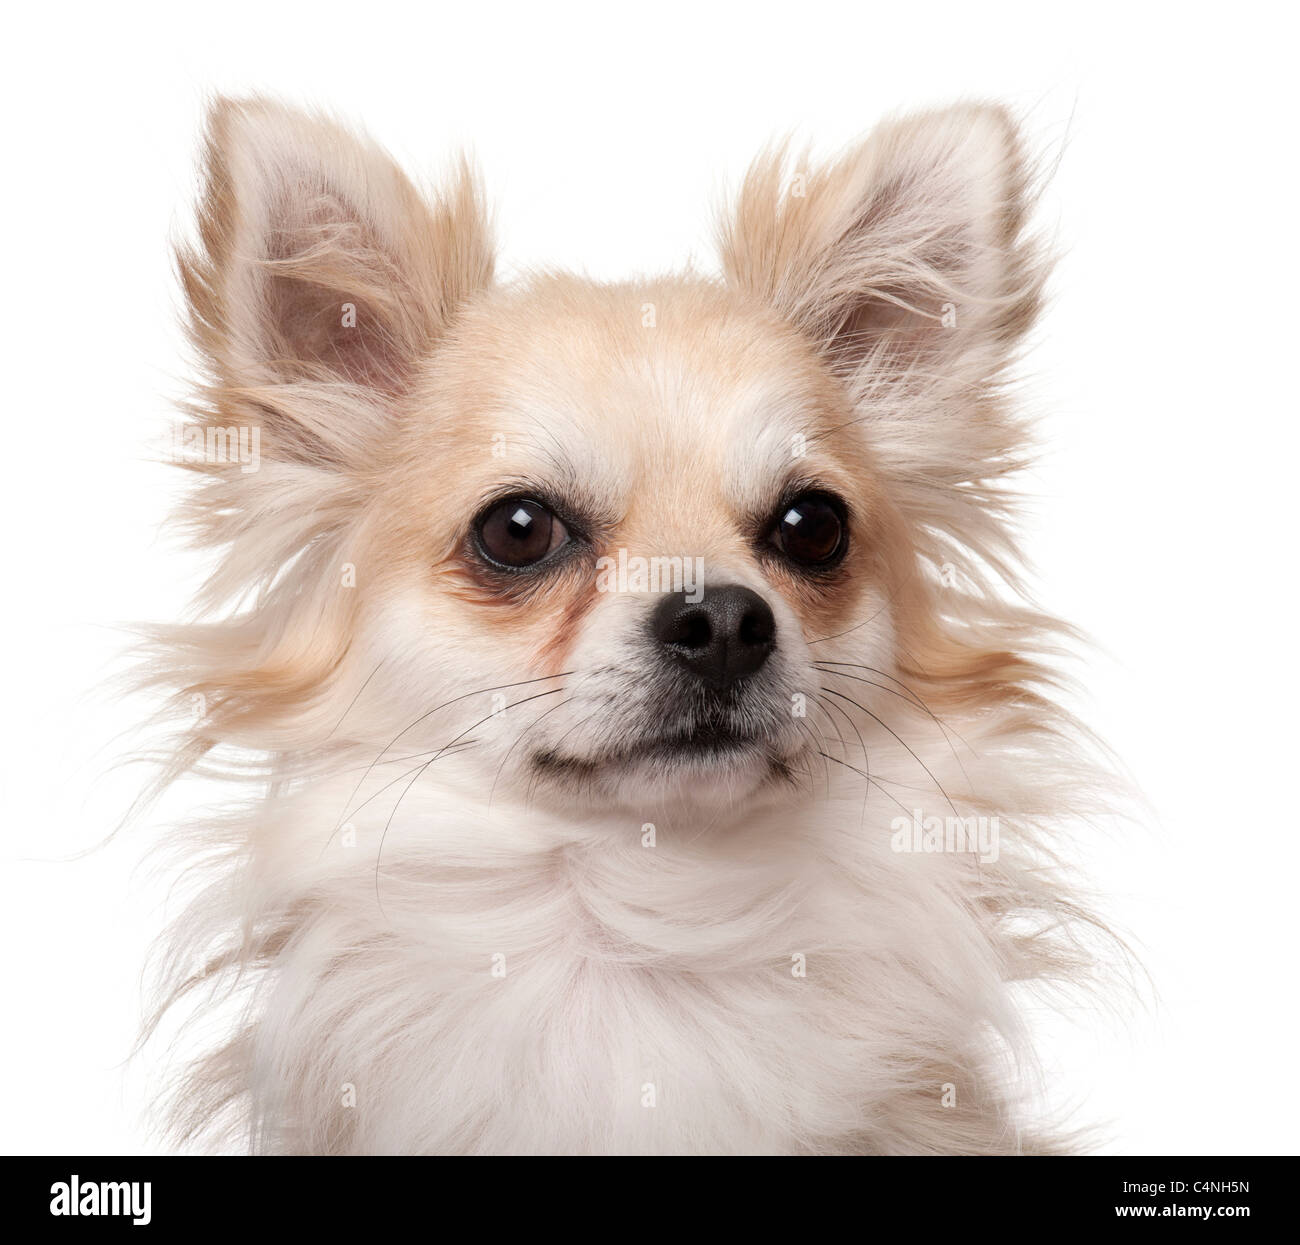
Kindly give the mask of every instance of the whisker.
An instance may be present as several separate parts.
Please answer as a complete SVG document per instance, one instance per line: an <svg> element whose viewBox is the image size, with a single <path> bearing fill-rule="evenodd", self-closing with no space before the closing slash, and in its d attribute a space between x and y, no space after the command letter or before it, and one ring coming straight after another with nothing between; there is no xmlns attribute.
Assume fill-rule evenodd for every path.
<svg viewBox="0 0 1300 1245"><path fill-rule="evenodd" d="M332 738L357 703L363 693L385 663L387 658L380 661L364 681L338 721L325 738L327 740Z"/></svg>
<svg viewBox="0 0 1300 1245"><path fill-rule="evenodd" d="M508 759L525 735L537 725L546 716L571 703L574 697L570 696L553 706L545 710L531 721L516 737L507 750L497 770L489 792L488 807L491 808L495 790Z"/></svg>
<svg viewBox="0 0 1300 1245"><path fill-rule="evenodd" d="M887 679L904 689L906 696L894 689L882 686L882 690L886 690L907 700L928 713L928 708L920 696L904 682L882 670L863 663L839 661L827 659L814 659L813 664L821 668L847 667L864 670ZM828 669L827 673L840 673L833 669Z"/></svg>
<svg viewBox="0 0 1300 1245"><path fill-rule="evenodd" d="M829 712L819 693L815 702L817 707L823 712L834 727L840 745L846 756L848 753L848 745L839 726L838 722Z"/></svg>
<svg viewBox="0 0 1300 1245"><path fill-rule="evenodd" d="M906 749L920 767L924 770L951 808L955 816L960 816L956 807L941 783L915 752L910 745L880 718L870 710L851 698L830 688L825 688L827 693L846 701L868 715Z"/></svg>
<svg viewBox="0 0 1300 1245"><path fill-rule="evenodd" d="M420 767L417 765L395 776L347 812L338 826L334 828L321 850L321 856L328 849L339 829L364 808L390 788ZM441 749L433 749L380 763L386 765L397 764L426 757L436 752L448 755L455 755L478 743L474 739L457 744L450 744Z"/></svg>
<svg viewBox="0 0 1300 1245"><path fill-rule="evenodd" d="M347 818L346 809L350 806L376 764L380 762L392 746L411 730L437 712L470 697L534 684L541 681L567 677L572 671L550 676L543 676L532 679L479 689L464 693L440 704L423 714L397 734L377 756L355 787L345 803L345 812L334 828L335 833Z"/></svg>
<svg viewBox="0 0 1300 1245"><path fill-rule="evenodd" d="M384 845L390 828L402 801L425 771L454 744L470 732L497 715L492 712L473 724L452 740L420 767L402 791L385 824L377 850L375 872L375 895L380 911L384 912L380 891L380 867ZM512 708L546 696L560 693L565 689L557 688L530 696L507 707ZM543 680L528 680L534 682ZM519 686L523 684L508 685Z"/></svg>
<svg viewBox="0 0 1300 1245"><path fill-rule="evenodd" d="M823 643L850 634L868 625L887 609L902 590L916 576L918 568L914 565L906 577L898 584L877 610L866 619L859 623L840 632L813 640L807 642L810 644Z"/></svg>
<svg viewBox="0 0 1300 1245"><path fill-rule="evenodd" d="M373 763L375 769L396 765L428 756L434 749L427 749L420 752L391 758ZM348 767L335 771L339 775L364 772L369 766L359 765ZM456 750L460 751L479 742L474 740L468 740L457 746Z"/></svg>
<svg viewBox="0 0 1300 1245"><path fill-rule="evenodd" d="M806 735L811 742L813 752L823 756L827 755L820 748L825 741L820 739L810 728L806 722L795 719L796 726ZM809 794L811 798L816 798L815 783L809 765ZM824 765L827 795L830 795L830 775L829 768Z"/></svg>
<svg viewBox="0 0 1300 1245"><path fill-rule="evenodd" d="M825 700L820 692L817 697L818 702L829 714L829 710L833 709L847 721L857 738L859 748L865 759L869 759L869 753L862 735L850 714L840 706L831 701ZM848 752L847 743L845 749L846 757Z"/></svg>
<svg viewBox="0 0 1300 1245"><path fill-rule="evenodd" d="M559 745L563 743L574 731L579 729L595 718L602 710L597 707L591 714L570 726L553 746L552 751L558 751ZM525 805L530 805L535 791L541 780L541 776L537 773L529 782L525 790Z"/></svg>
<svg viewBox="0 0 1300 1245"><path fill-rule="evenodd" d="M953 736L974 755L978 755L960 734L951 730L938 716L934 714L919 696L899 680L893 680L909 691L909 696L904 696L890 687L860 676L849 674L844 671L825 668L828 666L845 665L867 670L887 678L893 678L883 671L858 663L830 662L814 662L823 673L835 675L864 683L888 692L921 709L940 729L958 766L969 784L969 778L966 769L949 736Z"/></svg>
<svg viewBox="0 0 1300 1245"><path fill-rule="evenodd" d="M857 737L863 756L867 785L864 791L863 806L861 820L865 824L866 808L873 783L870 762L870 754L860 731L848 712L833 702L824 700L823 696L819 693L817 697L819 703L827 709L829 717L829 708L833 708L844 717ZM845 750L847 760L847 746ZM879 786L878 781L874 784Z"/></svg>
<svg viewBox="0 0 1300 1245"><path fill-rule="evenodd" d="M826 754L822 754L829 760L846 768L867 780L868 794L871 787L878 789L888 798L892 800L900 810L911 817L911 812L889 792L883 788L878 780L872 779L866 772L847 762Z"/></svg>

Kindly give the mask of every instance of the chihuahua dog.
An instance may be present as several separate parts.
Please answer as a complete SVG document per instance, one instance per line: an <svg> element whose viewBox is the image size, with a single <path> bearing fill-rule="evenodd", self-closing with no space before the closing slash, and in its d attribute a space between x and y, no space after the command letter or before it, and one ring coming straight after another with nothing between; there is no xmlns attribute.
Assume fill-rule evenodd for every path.
<svg viewBox="0 0 1300 1245"><path fill-rule="evenodd" d="M914 1154L1058 1152L1071 1142L1031 1101L1022 994L1087 970L1078 933L1091 924L1057 873L1052 837L1094 798L1081 731L1057 701L1050 657L1068 632L1020 590L1010 477L1026 462L1027 429L1011 410L1008 372L1040 305L1047 262L1026 227L1034 180L1007 111L978 103L887 122L837 160L815 165L780 147L755 162L720 227L720 272L604 284L562 274L499 282L481 190L463 161L440 193L422 193L377 145L325 118L256 98L217 101L210 113L198 231L178 256L203 378L180 439L194 482L181 518L214 563L195 623L161 630L158 677L194 712L165 779L194 771L238 783L229 805L179 838L206 876L168 940L162 1011L179 1002L223 1035L177 1082L174 1122L181 1135L262 1152L506 1154Z"/></svg>

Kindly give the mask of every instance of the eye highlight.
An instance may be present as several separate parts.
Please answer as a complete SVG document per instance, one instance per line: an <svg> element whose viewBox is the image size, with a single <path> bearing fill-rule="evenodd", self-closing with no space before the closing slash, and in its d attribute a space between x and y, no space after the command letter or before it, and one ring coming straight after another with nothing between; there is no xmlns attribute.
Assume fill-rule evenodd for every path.
<svg viewBox="0 0 1300 1245"><path fill-rule="evenodd" d="M769 533L769 542L790 562L800 567L812 569L826 569L840 562L847 551L848 538L847 513L844 504L832 494L817 490L808 490L783 503L777 513Z"/></svg>
<svg viewBox="0 0 1300 1245"><path fill-rule="evenodd" d="M570 541L569 532L559 518L544 504L528 497L509 497L493 503L480 514L475 525L479 552L490 562L501 567L520 569L537 565Z"/></svg>

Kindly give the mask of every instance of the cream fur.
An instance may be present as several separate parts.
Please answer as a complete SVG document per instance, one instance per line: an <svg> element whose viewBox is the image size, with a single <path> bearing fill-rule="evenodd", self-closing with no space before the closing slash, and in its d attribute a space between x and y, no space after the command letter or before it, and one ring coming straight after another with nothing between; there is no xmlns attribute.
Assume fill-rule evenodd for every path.
<svg viewBox="0 0 1300 1245"><path fill-rule="evenodd" d="M885 125L839 161L817 168L778 150L756 162L722 231L723 278L666 278L609 287L557 275L497 286L480 194L464 165L442 197L422 197L378 148L323 119L251 99L216 103L210 122L200 236L180 257L206 380L190 414L204 425L260 428L261 470L201 462L183 521L220 559L195 624L159 630L158 681L203 709L161 781L195 770L236 783L230 810L177 836L205 884L166 942L162 1010L186 1000L200 1020L238 1001L234 1030L178 1081L172 1120L179 1135L267 1151L402 1153L1016 1153L1060 1149L1068 1140L1025 1112L1032 1063L1018 1016L1017 990L1082 977L1087 921L1061 884L1050 844L1104 803L1085 736L1053 702L1049 659L1068 633L1020 598L1007 477L1024 462L1024 427L1007 411L1006 370L1037 309L1046 266L1024 232L1028 178L1011 120L996 106L965 106ZM779 781L757 762L608 761L609 753L691 710L664 694L641 649L645 597L594 593L582 569L526 592L483 585L465 559L468 520L503 482L542 479L589 513L605 549L704 556L714 581L750 585L772 603L781 639L753 718L781 759ZM792 467L840 489L852 505L853 552L836 587L820 589L770 567L744 534L745 516L773 505ZM893 851L893 820L909 812L998 818L998 860ZM536 761L545 753L588 761L554 776Z"/></svg>

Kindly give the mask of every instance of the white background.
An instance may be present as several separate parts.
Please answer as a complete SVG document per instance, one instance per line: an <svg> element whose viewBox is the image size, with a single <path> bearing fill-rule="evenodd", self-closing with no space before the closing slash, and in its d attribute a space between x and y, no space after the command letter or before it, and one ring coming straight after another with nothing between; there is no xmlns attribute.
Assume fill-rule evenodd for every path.
<svg viewBox="0 0 1300 1245"><path fill-rule="evenodd" d="M167 239L187 225L204 93L263 89L362 121L413 170L431 174L458 145L476 151L497 204L506 270L551 263L606 277L712 262L712 211L760 145L789 130L832 151L890 111L988 95L1022 109L1036 147L1058 166L1041 215L1064 252L1032 362L1044 441L1028 541L1043 602L1088 630L1100 647L1083 669L1083 712L1121 755L1153 806L1145 824L1079 846L1105 915L1129 935L1153 983L1143 1003L1081 1009L1045 1025L1051 1082L1090 1119L1111 1120L1110 1152L1169 1154L1294 1153L1296 1016L1295 611L1295 37L1280 6L895 4L392 5L351 3L51 7L9 15L0 92L3 140L4 549L3 999L1 1149L13 1152L128 1152L157 1149L143 1121L144 1063L126 1064L141 1012L140 971L165 898L165 880L143 863L155 832L137 828L79 860L112 827L143 775L112 768L148 705L104 689L132 620L177 618L197 572L158 532L177 473L145 462L185 378Z"/></svg>

